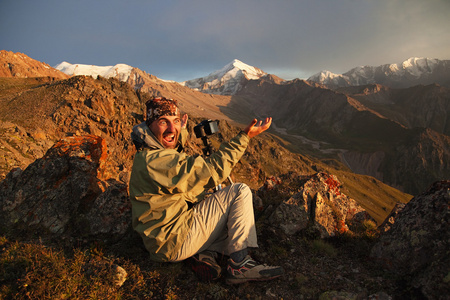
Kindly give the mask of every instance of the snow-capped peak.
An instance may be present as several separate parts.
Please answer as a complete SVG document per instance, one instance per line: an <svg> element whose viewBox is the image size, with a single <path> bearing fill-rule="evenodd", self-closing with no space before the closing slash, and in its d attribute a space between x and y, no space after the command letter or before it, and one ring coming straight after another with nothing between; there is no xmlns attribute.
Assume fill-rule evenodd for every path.
<svg viewBox="0 0 450 300"><path fill-rule="evenodd" d="M204 77L194 79L183 82L181 84L193 89L207 93L229 95L236 93L240 88L243 80L256 80L268 74L257 68L244 63L239 60L235 59L234 60L219 70L215 71Z"/></svg>
<svg viewBox="0 0 450 300"><path fill-rule="evenodd" d="M332 72L327 70L324 70L311 76L308 80L321 83L326 85L330 84L334 84L336 82L344 82L348 80L349 79L345 76L341 74L336 74Z"/></svg>
<svg viewBox="0 0 450 300"><path fill-rule="evenodd" d="M268 74L259 69L244 63L238 59L234 59L233 61L225 66L221 69L210 74L208 76L222 77L226 74L228 73L231 75L235 75L237 72L242 71L245 75L247 79L258 79L263 76L267 75Z"/></svg>
<svg viewBox="0 0 450 300"><path fill-rule="evenodd" d="M343 76L340 74L336 74L332 72L327 70L324 70L313 76L319 80L324 80L337 78Z"/></svg>
<svg viewBox="0 0 450 300"><path fill-rule="evenodd" d="M117 78L121 81L127 81L132 71L133 67L125 64L117 64L114 66L100 66L80 64L71 64L65 61L54 67L57 69L68 75L73 76L82 75L91 76L95 78L99 76L107 78L113 77Z"/></svg>
<svg viewBox="0 0 450 300"><path fill-rule="evenodd" d="M422 74L432 72L438 64L439 60L435 59L423 58L420 58L412 57L402 63L401 66L402 66L404 70L408 70L410 74L414 75L417 77L421 76Z"/></svg>
<svg viewBox="0 0 450 300"><path fill-rule="evenodd" d="M318 82L326 85L332 88L347 86L353 86L378 83L393 87L406 87L421 83L423 85L432 81L433 72L438 69L448 69L448 61L419 57L412 57L400 63L387 64L378 66L364 66L356 67L343 74L334 74L327 71L323 71L311 76L308 80Z"/></svg>

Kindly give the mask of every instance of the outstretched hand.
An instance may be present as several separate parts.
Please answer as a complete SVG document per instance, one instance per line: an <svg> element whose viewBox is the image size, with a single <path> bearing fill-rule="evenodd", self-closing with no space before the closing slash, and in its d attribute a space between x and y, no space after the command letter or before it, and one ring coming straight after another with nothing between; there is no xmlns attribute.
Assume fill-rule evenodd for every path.
<svg viewBox="0 0 450 300"><path fill-rule="evenodd" d="M251 138L255 137L269 128L272 122L272 118L270 117L269 117L262 121L257 122L259 121L256 118L252 120L252 121L243 131Z"/></svg>

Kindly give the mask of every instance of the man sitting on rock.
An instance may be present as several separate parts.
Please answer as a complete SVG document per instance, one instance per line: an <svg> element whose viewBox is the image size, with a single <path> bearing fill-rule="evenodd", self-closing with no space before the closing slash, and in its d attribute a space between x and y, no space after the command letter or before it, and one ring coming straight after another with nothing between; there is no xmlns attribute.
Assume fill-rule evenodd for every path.
<svg viewBox="0 0 450 300"><path fill-rule="evenodd" d="M257 247L257 238L254 219L251 188L244 184L232 184L210 195L205 194L207 190L218 185L226 179L247 148L249 139L265 131L270 127L272 119L268 118L259 122L255 119L242 131L228 142L222 143L219 150L206 158L199 156L190 156L183 152L183 146L187 136L186 124L188 118L186 114L181 116L176 100L159 97L149 100L146 104L146 121L134 127L131 136L138 150L135 156L129 186L132 205L133 227L141 236L152 260L163 262L178 262L188 258L195 273L203 280L217 279L221 273L221 267L216 263L217 252L229 256L227 264L227 282L232 284L256 280L266 280L281 276L284 272L282 267L259 264L248 255L248 248Z"/></svg>

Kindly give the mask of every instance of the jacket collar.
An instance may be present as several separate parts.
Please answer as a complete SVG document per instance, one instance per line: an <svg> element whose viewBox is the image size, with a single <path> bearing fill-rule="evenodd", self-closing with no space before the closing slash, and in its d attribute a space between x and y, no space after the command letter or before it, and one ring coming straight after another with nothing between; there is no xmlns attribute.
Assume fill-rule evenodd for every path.
<svg viewBox="0 0 450 300"><path fill-rule="evenodd" d="M145 148L152 150L156 150L160 149L161 150L166 149L156 138L153 133L145 122L143 122L134 126L132 130L131 135L132 140L138 151L142 150ZM182 149L181 144L176 148L180 152Z"/></svg>
<svg viewBox="0 0 450 300"><path fill-rule="evenodd" d="M133 142L138 150L142 150L144 148L148 148L152 150L163 149L164 149L164 146L158 141L145 122L143 122L139 124L134 126L131 133L131 137Z"/></svg>

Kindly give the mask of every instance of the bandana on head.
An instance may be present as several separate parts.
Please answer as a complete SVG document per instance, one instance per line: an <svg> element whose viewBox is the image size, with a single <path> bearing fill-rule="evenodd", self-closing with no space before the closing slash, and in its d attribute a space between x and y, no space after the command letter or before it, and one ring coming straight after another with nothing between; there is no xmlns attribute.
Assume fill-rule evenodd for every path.
<svg viewBox="0 0 450 300"><path fill-rule="evenodd" d="M146 121L148 125L162 116L178 116L180 113L178 107L177 101L173 99L167 99L164 97L154 97L146 102L146 109L147 107L146 113L147 113L146 117Z"/></svg>

